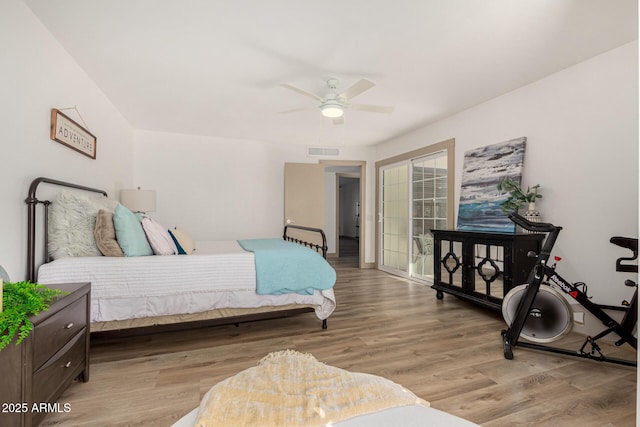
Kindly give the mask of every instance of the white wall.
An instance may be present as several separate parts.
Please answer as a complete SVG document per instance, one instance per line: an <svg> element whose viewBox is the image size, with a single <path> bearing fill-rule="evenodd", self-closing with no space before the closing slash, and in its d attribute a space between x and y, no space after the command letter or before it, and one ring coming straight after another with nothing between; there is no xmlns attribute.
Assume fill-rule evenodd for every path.
<svg viewBox="0 0 640 427"><path fill-rule="evenodd" d="M135 131L135 186L157 190L157 211L151 215L167 226L181 226L197 240L217 240L270 237L280 236L282 232L284 209L284 166L285 162L317 163L318 159L306 156L306 145L294 145L269 143L260 141L240 140L146 131ZM355 148L341 148L340 160L363 160L364 150ZM326 187L333 191L332 202L335 207L335 174L326 174ZM327 234L331 252L335 252L334 238ZM335 222L335 210L330 221Z"/></svg>
<svg viewBox="0 0 640 427"><path fill-rule="evenodd" d="M283 182L285 156L271 144L253 141L246 141L144 131L137 131L135 150L135 184L157 190L157 212L151 215L168 226L182 226L197 240L218 240L276 236L281 233L283 218Z"/></svg>
<svg viewBox="0 0 640 427"><path fill-rule="evenodd" d="M122 186L129 186L132 174L132 132L129 125L104 95L42 25L21 0L3 0L0 4L0 67L2 75L0 79L0 91L3 100L0 109L2 127L0 179L0 198L2 205L0 227L0 261L14 281L24 279L26 275L26 206L24 202L31 180L40 176L79 183L106 190L111 196ZM72 107L76 105L91 132L97 137L97 159L94 160L49 139L50 109ZM64 111L73 119L82 123L74 111Z"/></svg>
<svg viewBox="0 0 640 427"><path fill-rule="evenodd" d="M630 275L614 272L615 260L628 252L609 243L611 235L638 237L638 43L633 42L431 125L378 146L376 160L382 159L451 138L456 138L456 201L459 197L461 174L464 154L467 150L523 136L527 137L523 181L525 185L540 184L543 197L537 204L545 220L564 227L553 253L563 257L558 272L570 281L587 281L590 295L599 303L617 305L625 298L630 298L633 290L622 285L622 280Z"/></svg>

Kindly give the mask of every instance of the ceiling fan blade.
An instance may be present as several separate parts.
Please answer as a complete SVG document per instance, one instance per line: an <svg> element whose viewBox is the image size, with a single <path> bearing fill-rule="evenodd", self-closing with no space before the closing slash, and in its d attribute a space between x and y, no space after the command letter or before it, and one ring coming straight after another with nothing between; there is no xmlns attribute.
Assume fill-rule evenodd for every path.
<svg viewBox="0 0 640 427"><path fill-rule="evenodd" d="M333 118L333 124L335 125L339 125L344 124L344 116L339 116L341 117L337 117Z"/></svg>
<svg viewBox="0 0 640 427"><path fill-rule="evenodd" d="M368 105L360 104L350 104L349 107L351 109L369 112L384 113L389 114L393 113L395 107L389 106Z"/></svg>
<svg viewBox="0 0 640 427"><path fill-rule="evenodd" d="M286 114L295 112L306 111L312 110L312 108L297 108L288 110L282 111L280 111L279 114Z"/></svg>
<svg viewBox="0 0 640 427"><path fill-rule="evenodd" d="M375 84L369 80L365 79L361 79L343 92L339 96L344 98L348 100L354 97L375 86Z"/></svg>
<svg viewBox="0 0 640 427"><path fill-rule="evenodd" d="M288 84L281 84L279 85L283 87L289 89L305 96L309 97L318 101L322 101L322 98L317 95L311 93L304 90Z"/></svg>

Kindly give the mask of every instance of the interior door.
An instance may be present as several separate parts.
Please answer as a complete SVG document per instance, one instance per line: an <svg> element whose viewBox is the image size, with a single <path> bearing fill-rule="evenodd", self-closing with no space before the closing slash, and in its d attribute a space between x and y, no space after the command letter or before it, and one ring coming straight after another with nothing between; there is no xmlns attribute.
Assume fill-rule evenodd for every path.
<svg viewBox="0 0 640 427"><path fill-rule="evenodd" d="M298 163L285 163L285 179L284 216L285 224L289 224L324 229L324 164ZM315 237L311 240L312 234L296 230L292 230L289 234L313 243L322 244L322 240Z"/></svg>

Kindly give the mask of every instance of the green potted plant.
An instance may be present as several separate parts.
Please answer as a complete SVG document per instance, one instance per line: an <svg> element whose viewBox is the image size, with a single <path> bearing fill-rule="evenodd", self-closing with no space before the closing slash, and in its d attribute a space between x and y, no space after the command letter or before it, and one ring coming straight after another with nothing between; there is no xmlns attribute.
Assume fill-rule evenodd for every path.
<svg viewBox="0 0 640 427"><path fill-rule="evenodd" d="M3 283L0 292L2 295L2 311L0 311L0 351L10 344L17 334L16 345L22 342L33 329L33 325L29 318L31 316L36 315L41 311L45 311L49 309L49 303L56 297L66 293L63 291L49 288L44 285L36 284L26 281L12 283L8 282Z"/></svg>
<svg viewBox="0 0 640 427"><path fill-rule="evenodd" d="M535 206L535 201L540 198L542 198L542 195L538 194L539 184L529 187L524 191L518 182L508 178L506 178L498 183L497 188L500 191L507 192L508 196L506 200L500 204L503 212L507 213L517 211L524 206L528 204L528 211L536 211Z"/></svg>

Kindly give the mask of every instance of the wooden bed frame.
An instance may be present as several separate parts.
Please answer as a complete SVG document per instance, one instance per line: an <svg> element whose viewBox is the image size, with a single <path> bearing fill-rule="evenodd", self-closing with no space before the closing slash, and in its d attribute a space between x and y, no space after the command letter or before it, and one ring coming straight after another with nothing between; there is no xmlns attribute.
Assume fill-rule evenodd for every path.
<svg viewBox="0 0 640 427"><path fill-rule="evenodd" d="M48 251L48 207L53 203L48 200L41 200L36 197L39 184L48 184L96 193L108 197L106 191L76 184L43 177L32 180L25 202L28 206L27 264L27 280L35 282L37 278L36 251L37 205L41 204L44 208L43 231L44 259L43 264L51 261ZM164 331L224 324L236 324L242 322L274 318L286 317L296 314L313 311L313 307L305 307L301 308L286 308L281 310L244 314L219 317L205 320L190 320L178 323L156 324L148 326L114 330L92 332L92 334L122 336L124 330L126 335L134 335ZM325 234L322 229L288 224L284 227L283 239L292 242L311 248L321 254L326 260L327 252L327 243ZM289 234L290 229L300 230L306 233L316 233L322 243L309 242ZM325 318L322 322L322 329L327 329L327 321ZM251 309L242 309L242 311L251 311Z"/></svg>

